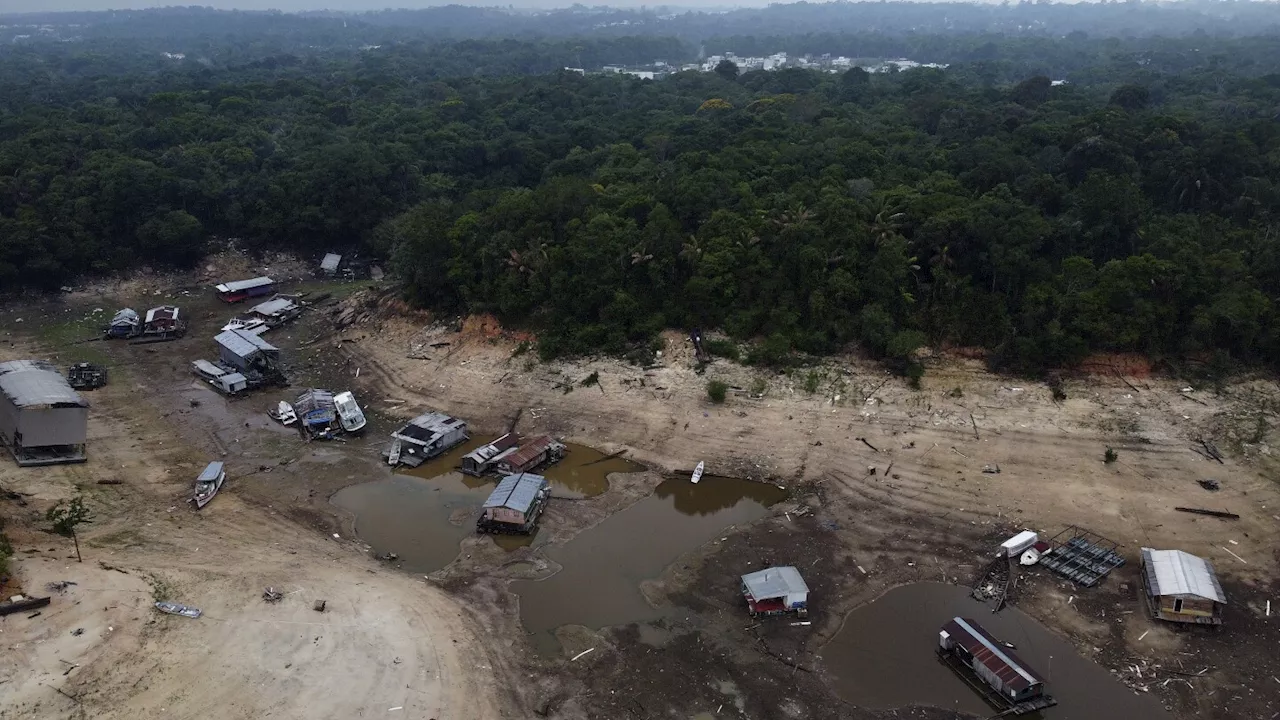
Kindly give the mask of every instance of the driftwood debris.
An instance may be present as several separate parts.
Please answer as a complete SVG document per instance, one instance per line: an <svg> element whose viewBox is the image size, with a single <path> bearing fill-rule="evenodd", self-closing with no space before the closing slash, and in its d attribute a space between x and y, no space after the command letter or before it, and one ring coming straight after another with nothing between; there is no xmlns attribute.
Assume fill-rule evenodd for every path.
<svg viewBox="0 0 1280 720"><path fill-rule="evenodd" d="M120 485L124 483L120 480L116 479L100 479L95 483L101 485Z"/></svg>
<svg viewBox="0 0 1280 720"><path fill-rule="evenodd" d="M623 449L607 455L585 464L583 467L586 467L618 458L626 454L627 450Z"/></svg>
<svg viewBox="0 0 1280 720"><path fill-rule="evenodd" d="M976 439L980 440L979 430L972 412L970 412L969 415L973 429L974 433Z"/></svg>
<svg viewBox="0 0 1280 720"><path fill-rule="evenodd" d="M0 603L0 616L5 616L13 613L45 607L49 605L51 601L51 597L44 597L42 598L29 598L14 602Z"/></svg>
<svg viewBox="0 0 1280 720"><path fill-rule="evenodd" d="M1199 443L1205 454L1211 459L1215 460L1221 464L1225 464L1221 454L1217 447L1214 444L1204 440L1200 440Z"/></svg>
<svg viewBox="0 0 1280 720"><path fill-rule="evenodd" d="M313 610L317 612L324 612L326 608L327 601L323 599L315 601L313 605Z"/></svg>
<svg viewBox="0 0 1280 720"><path fill-rule="evenodd" d="M864 444L871 449L876 452L880 452L880 450L873 445L863 437L857 437L856 439Z"/></svg>
<svg viewBox="0 0 1280 720"><path fill-rule="evenodd" d="M1234 513L1197 508L1181 507L1175 507L1174 509L1181 512L1204 515L1226 519L1238 520L1241 516Z"/></svg>

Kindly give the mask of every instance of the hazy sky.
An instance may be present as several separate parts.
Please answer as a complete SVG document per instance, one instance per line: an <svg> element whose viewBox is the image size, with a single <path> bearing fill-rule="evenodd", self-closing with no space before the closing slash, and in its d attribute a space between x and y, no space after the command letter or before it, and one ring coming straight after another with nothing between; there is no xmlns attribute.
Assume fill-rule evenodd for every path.
<svg viewBox="0 0 1280 720"><path fill-rule="evenodd" d="M550 8L567 7L574 4L575 0L518 0L483 2L468 2L464 0L175 0L162 1L150 0L0 0L0 13L46 11L132 9L178 5L195 5L226 9L264 10L273 9L289 11L331 9L349 11L376 10L387 8L419 8L451 4L529 7ZM701 8L717 6L757 7L774 0L670 0L658 4L648 0L576 0L586 5L607 5L615 7L653 7L658 5Z"/></svg>

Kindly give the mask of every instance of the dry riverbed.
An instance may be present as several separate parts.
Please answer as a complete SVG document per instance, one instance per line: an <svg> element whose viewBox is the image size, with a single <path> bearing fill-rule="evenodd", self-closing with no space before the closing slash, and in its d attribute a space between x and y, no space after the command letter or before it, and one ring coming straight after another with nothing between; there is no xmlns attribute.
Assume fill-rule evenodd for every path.
<svg viewBox="0 0 1280 720"><path fill-rule="evenodd" d="M1270 379L1245 379L1212 391L1157 377L1098 375L1067 379L1062 403L1041 384L992 376L971 360L934 360L919 391L849 357L783 376L718 361L699 376L683 338L672 333L658 366L644 369L606 358L542 364L492 321L438 322L367 291L267 336L286 350L294 387L228 402L191 381L189 361L213 355L212 335L233 311L209 298L200 278L152 278L3 309L1 359L32 356L108 362L114 382L93 394L89 464L29 471L0 462L0 488L25 494L0 501L17 554L17 581L34 592L53 579L77 581L41 617L11 616L3 626L4 717L202 717L215 706L227 717L358 717L404 707L408 717L749 718L890 717L892 710L862 706L828 658L848 612L902 584L970 581L1000 540L1025 526L1051 535L1074 523L1118 541L1129 562L1094 590L1075 588L1039 569L1018 586L1017 606L1176 718L1270 717L1277 710L1276 621L1264 615L1266 600L1279 601L1280 501L1271 454L1280 391ZM429 406L468 419L474 433L546 433L646 464L643 472L612 472L604 494L553 503L534 544L515 548L464 533L456 558L424 577L378 563L352 534L357 518L329 501L343 487L392 477L377 453L393 424ZM651 613L608 629L568 624L543 643L522 627L518 582L545 578L576 555L574 540L618 528L638 554L657 544L623 519L657 502L692 503L658 488L703 459L711 474L762 480L783 489L751 513L708 532L691 524L689 546L663 569L642 567L633 583ZM1136 552L1143 546L1182 548L1214 561L1230 599L1225 626L1217 632L1155 625L1140 612ZM372 419L366 435L341 443L307 444L263 415L267 403L311 386L355 390ZM782 620L752 627L739 603L737 575L771 564L797 564L811 587L812 626ZM183 341L149 346L80 342L119 305L146 306L170 297L188 309L194 329ZM38 514L79 486L99 515L81 539L87 562L68 561L69 542L45 533ZM234 479L208 509L193 514L181 501L204 461L227 459ZM1154 683L1128 669L1144 661L1208 673L1184 682ZM156 616L148 606L158 594L205 609L198 621ZM721 406L706 401L705 383L714 376L742 389ZM1229 521L1174 512L1177 505L1230 510L1242 519ZM1221 465L1190 451L1199 437L1218 443L1227 458ZM288 593L279 606L258 599L268 584ZM955 711L914 708L896 716L953 717ZM358 286L311 286L343 297ZM1210 494L1195 481L1218 478L1223 489ZM323 616L309 609L319 597L330 601ZM574 601L593 603L590 581ZM1108 445L1119 453L1115 463L1102 462ZM446 522L470 523L464 508Z"/></svg>

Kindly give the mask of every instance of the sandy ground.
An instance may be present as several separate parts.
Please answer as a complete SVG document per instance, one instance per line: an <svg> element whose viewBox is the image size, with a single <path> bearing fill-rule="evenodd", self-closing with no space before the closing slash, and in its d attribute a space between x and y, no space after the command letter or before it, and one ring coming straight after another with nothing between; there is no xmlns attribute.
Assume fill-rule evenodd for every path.
<svg viewBox="0 0 1280 720"><path fill-rule="evenodd" d="M1025 526L1051 535L1074 523L1118 541L1130 562L1094 590L1076 589L1041 570L1026 574L1016 604L1180 718L1272 717L1280 694L1274 649L1280 637L1264 603L1279 599L1280 497L1274 481L1280 389L1271 379L1245 379L1214 389L1126 372L1067 378L1065 402L1055 402L1043 384L989 375L976 361L934 359L919 391L852 357L782 375L719 361L696 373L689 344L673 332L657 365L645 369L607 358L543 363L489 319L437 320L370 292L316 311L269 339L285 349L295 387L229 402L192 382L187 363L212 353L208 337L230 312L201 293L202 278L155 278L78 291L56 303L6 309L0 359L42 353L63 362L92 358L114 365L113 385L92 395L91 461L83 466L28 471L0 462L0 487L24 493L25 508L0 498L19 557L19 582L36 590L53 580L77 581L38 618L14 615L0 624L8 655L0 660L1 717L205 717L215 705L228 717L387 717L458 718L688 718L705 711L746 718L951 717L923 707L876 713L839 701L822 653L849 611L899 584L921 580L969 583L1000 540ZM555 567L538 549L505 553L484 537L466 539L458 560L426 580L376 564L350 536L352 520L327 502L340 487L387 474L377 455L392 424L429 407L465 417L477 432L546 432L645 462L654 471L611 478L610 491L589 501L551 505L544 522L548 539L560 544L647 495L666 474L706 461L709 473L765 479L788 487L792 495L764 519L686 555L642 588L649 601L681 610L653 626L562 630L563 657L540 657L524 641L511 579L544 576ZM1230 599L1226 626L1216 633L1157 625L1137 612L1137 552L1142 545L1181 548L1214 561ZM88 311L143 292L181 299L200 332L162 346L78 345ZM366 436L341 444L308 444L264 418L265 404L311 385L354 389L372 419ZM736 581L745 565L797 564L812 587L812 627L773 623L747 631ZM100 516L82 535L85 564L67 560L70 544L32 517L76 487L83 489ZM236 478L205 512L192 513L180 501L204 461L222 455ZM1174 658L1213 669L1189 683L1154 684L1127 668ZM148 605L158 593L204 609L197 622L157 615ZM1242 519L1227 521L1175 512L1179 505L1235 511ZM736 386L723 406L705 399L711 377ZM1219 445L1227 463L1212 462L1190 449L1201 437ZM269 584L289 594L279 605L263 604L259 593ZM1195 481L1216 478L1223 489L1210 494ZM323 616L310 609L320 597L329 601ZM1102 462L1108 445L1119 453L1115 463ZM579 384L595 371L599 387ZM125 484L97 486L105 475Z"/></svg>
<svg viewBox="0 0 1280 720"><path fill-rule="evenodd" d="M291 495L324 458L305 451L295 437L269 434L255 444L239 424L254 411L225 401L192 383L180 351L209 340L189 337L175 344L135 347L122 344L98 350L113 367L112 384L92 393L88 464L26 470L0 461L0 487L19 495L0 500L6 531L16 549L16 574L6 591L45 595L48 582L72 581L36 618L22 612L0 620L0 718L444 718L513 717L496 687L483 632L453 599L428 581L378 566L353 540L317 532L271 501ZM70 540L47 533L42 510L80 490L97 517L79 533L84 562L76 563ZM196 513L184 501L201 466L221 454L230 469L228 485L206 509ZM0 346L0 359L79 353L75 347L49 353L48 336L28 342L19 333ZM205 614L198 620L162 615L151 606L158 597L200 607ZM278 456L285 447L293 464L272 474L249 475L260 457ZM268 585L286 594L272 605L260 598ZM44 322L58 322L67 314L54 307ZM262 500L268 479L276 494ZM323 613L312 608L320 598L327 602ZM120 485L99 485L102 479L121 480Z"/></svg>

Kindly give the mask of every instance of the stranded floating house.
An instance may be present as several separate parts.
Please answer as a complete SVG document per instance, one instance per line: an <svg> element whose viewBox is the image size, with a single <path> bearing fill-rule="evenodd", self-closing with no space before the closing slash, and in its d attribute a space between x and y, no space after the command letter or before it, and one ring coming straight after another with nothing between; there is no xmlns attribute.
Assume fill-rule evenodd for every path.
<svg viewBox="0 0 1280 720"><path fill-rule="evenodd" d="M240 302L248 298L264 296L273 293L276 285L270 277L259 277L251 279L236 281L216 285L215 289L219 298L228 303Z"/></svg>
<svg viewBox="0 0 1280 720"><path fill-rule="evenodd" d="M962 678L1004 714L1022 715L1056 705L1057 701L1045 692L1045 680L1010 649L972 620L955 616L940 629L938 651L940 658Z"/></svg>
<svg viewBox="0 0 1280 720"><path fill-rule="evenodd" d="M536 531L538 520L550 498L549 484L543 476L526 473L506 476L498 485L484 504L482 513L477 522L477 532L507 534L530 534Z"/></svg>
<svg viewBox="0 0 1280 720"><path fill-rule="evenodd" d="M33 360L16 360L0 363L0 440L6 444L20 467L84 462L89 404L75 391L57 368L48 362Z"/></svg>
<svg viewBox="0 0 1280 720"><path fill-rule="evenodd" d="M388 452L389 464L405 464L413 468L469 439L466 422L439 412L428 412L414 418L407 424L392 434L393 442Z"/></svg>
<svg viewBox="0 0 1280 720"><path fill-rule="evenodd" d="M1141 548L1142 568L1141 577L1148 609L1155 618L1172 622L1218 625L1222 623L1222 613L1226 603L1224 594L1213 567L1204 559L1179 550L1159 550Z"/></svg>

